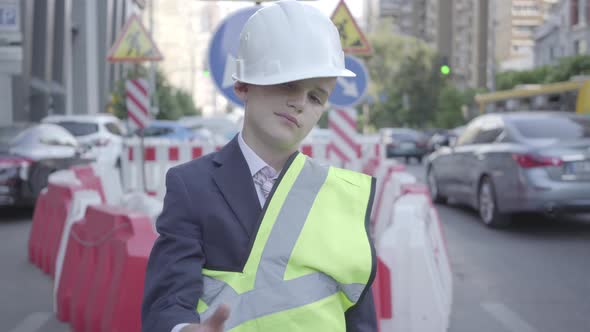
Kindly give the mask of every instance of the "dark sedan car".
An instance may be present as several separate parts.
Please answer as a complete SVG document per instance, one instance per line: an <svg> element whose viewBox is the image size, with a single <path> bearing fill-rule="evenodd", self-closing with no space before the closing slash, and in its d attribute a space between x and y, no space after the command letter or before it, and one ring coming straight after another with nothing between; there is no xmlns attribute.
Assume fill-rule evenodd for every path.
<svg viewBox="0 0 590 332"><path fill-rule="evenodd" d="M415 158L420 164L423 158L428 152L427 144L428 138L426 135L416 130L405 128L382 128L380 132L382 142L386 144L386 158L403 157L407 163L411 158Z"/></svg>
<svg viewBox="0 0 590 332"><path fill-rule="evenodd" d="M590 117L564 112L519 112L521 113L489 114L478 117L469 124L454 146L441 148L427 158L427 180L433 200L443 203L448 198L470 205L478 210L482 221L489 226L501 226L509 223L511 215L520 212L590 212Z"/></svg>
<svg viewBox="0 0 590 332"><path fill-rule="evenodd" d="M80 152L77 140L67 131L58 125L46 124L20 123L16 124L0 126L0 206L32 206L41 190L47 185L49 174L57 170L67 168L72 165L88 162L78 158Z"/></svg>

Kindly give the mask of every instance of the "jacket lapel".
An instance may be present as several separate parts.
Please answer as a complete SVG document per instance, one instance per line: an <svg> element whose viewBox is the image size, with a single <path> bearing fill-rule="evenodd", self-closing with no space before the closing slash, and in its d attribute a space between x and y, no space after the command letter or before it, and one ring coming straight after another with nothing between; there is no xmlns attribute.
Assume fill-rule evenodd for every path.
<svg viewBox="0 0 590 332"><path fill-rule="evenodd" d="M237 136L236 136L216 154L213 160L217 167L213 170L213 178L223 196L249 237L252 237L254 231L257 229L256 224L260 216L261 210L255 187L246 161L240 149Z"/></svg>

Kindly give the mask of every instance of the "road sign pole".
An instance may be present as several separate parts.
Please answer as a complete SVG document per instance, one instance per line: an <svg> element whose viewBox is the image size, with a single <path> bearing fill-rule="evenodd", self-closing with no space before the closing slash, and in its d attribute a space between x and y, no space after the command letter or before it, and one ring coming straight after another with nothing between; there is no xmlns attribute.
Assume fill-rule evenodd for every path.
<svg viewBox="0 0 590 332"><path fill-rule="evenodd" d="M140 155L141 157L139 158L141 163L140 165L142 188L142 192L147 193L146 177L145 164L145 154L144 133L144 128L139 129L140 137L140 148L141 152Z"/></svg>
<svg viewBox="0 0 590 332"><path fill-rule="evenodd" d="M158 98L157 94L155 93L157 84L157 62L153 61L150 63L149 82L150 106L150 113L155 117L159 111ZM152 40L153 40L155 28L153 11L154 12L155 1L149 1L149 33Z"/></svg>

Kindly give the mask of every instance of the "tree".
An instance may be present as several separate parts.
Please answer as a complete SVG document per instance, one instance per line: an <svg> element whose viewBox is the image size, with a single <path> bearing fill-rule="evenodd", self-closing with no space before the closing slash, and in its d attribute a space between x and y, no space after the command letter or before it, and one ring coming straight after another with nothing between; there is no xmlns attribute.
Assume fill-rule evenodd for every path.
<svg viewBox="0 0 590 332"><path fill-rule="evenodd" d="M515 88L517 85L528 84L543 84L567 81L572 77L578 75L590 75L590 56L586 55L579 55L577 56L561 58L558 64L553 66L544 66L536 68L530 70L501 72L496 75L497 90L506 90Z"/></svg>
<svg viewBox="0 0 590 332"><path fill-rule="evenodd" d="M171 85L168 81L163 73L159 71L156 76L156 91L158 106L158 113L155 118L159 119L176 120L183 116L192 115L198 115L202 112L195 106L191 95L186 92ZM126 93L125 86L126 79L134 79L140 77L147 77L147 70L143 67L137 66L128 72L126 78L120 80L115 83L115 88L112 95L112 108L116 116L122 119L127 119L127 110L125 100Z"/></svg>
<svg viewBox="0 0 590 332"><path fill-rule="evenodd" d="M442 81L435 52L423 42L414 38L400 36L392 34L390 29L391 25L386 22L381 24L373 34L368 35L375 53L381 55L372 57L367 61L367 65L371 79L369 91L375 101L371 110L370 123L377 128L393 126L405 126L424 127L433 121L438 95Z"/></svg>

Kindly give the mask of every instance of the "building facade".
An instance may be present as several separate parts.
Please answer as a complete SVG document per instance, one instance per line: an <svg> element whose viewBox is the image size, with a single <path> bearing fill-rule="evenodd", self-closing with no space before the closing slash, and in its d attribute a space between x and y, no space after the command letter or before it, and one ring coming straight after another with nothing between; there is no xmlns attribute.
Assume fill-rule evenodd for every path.
<svg viewBox="0 0 590 332"><path fill-rule="evenodd" d="M391 23L391 31L396 34L415 37L423 40L426 33L425 28L425 24L427 17L427 7L428 0L368 0L365 7L365 11L367 19L367 30L370 31L374 30L378 24L386 19Z"/></svg>
<svg viewBox="0 0 590 332"><path fill-rule="evenodd" d="M0 1L0 99L3 101L0 104L0 124L13 122L15 105L14 94L16 89L13 85L18 77L22 74L23 47L22 20L21 14L22 10L21 4L19 0L12 0L10 1Z"/></svg>
<svg viewBox="0 0 590 332"><path fill-rule="evenodd" d="M485 87L489 84L487 78L489 64L488 59L490 55L489 40L490 37L489 24L490 2L486 0L453 0L453 14L452 57L451 64L454 72L453 78L460 87Z"/></svg>
<svg viewBox="0 0 590 332"><path fill-rule="evenodd" d="M16 2L18 6L18 35L20 39L14 43L20 50L20 59L10 75L9 89L3 89L7 86L6 79L0 79L2 98L9 96L10 105L4 104L0 110L0 121L7 123L19 121L38 121L49 114L93 114L107 111L114 82L121 76L122 66L109 64L106 59L109 50L129 15L141 12L143 1L119 0L87 0L83 1L63 0L50 0L44 1L22 0ZM0 68L6 66L6 57L2 56L0 60ZM0 0L0 8L7 6L8 0Z"/></svg>
<svg viewBox="0 0 590 332"><path fill-rule="evenodd" d="M534 36L535 66L552 65L556 65L561 57L565 57L584 54L588 54L588 46L590 43L590 0L564 0L554 4L550 12L543 25L536 29Z"/></svg>
<svg viewBox="0 0 590 332"><path fill-rule="evenodd" d="M534 65L535 37L535 30L544 23L552 7L559 0L497 0L496 5L496 12L494 16L495 25L495 53L499 71L531 69Z"/></svg>

